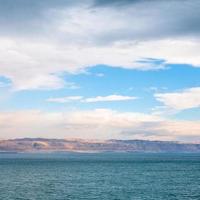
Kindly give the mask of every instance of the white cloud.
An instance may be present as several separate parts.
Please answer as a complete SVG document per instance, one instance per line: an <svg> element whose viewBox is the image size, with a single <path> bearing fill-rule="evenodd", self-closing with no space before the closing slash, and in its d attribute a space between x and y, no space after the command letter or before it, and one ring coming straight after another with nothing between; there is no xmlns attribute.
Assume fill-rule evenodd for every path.
<svg viewBox="0 0 200 200"><path fill-rule="evenodd" d="M130 96L114 95L111 95L107 96L99 96L92 98L87 98L82 101L85 102L90 103L97 102L102 102L117 101L123 101L132 100L136 99L136 97Z"/></svg>
<svg viewBox="0 0 200 200"><path fill-rule="evenodd" d="M178 92L168 93L159 93L155 94L156 99L164 104L166 107L177 110L183 110L193 108L200 107L200 87L193 87L195 88L191 88L183 90Z"/></svg>
<svg viewBox="0 0 200 200"><path fill-rule="evenodd" d="M60 76L63 72L74 73L78 73L83 72L86 68L100 64L110 65L109 66L143 70L162 69L166 63L190 64L199 67L200 63L199 53L200 49L198 37L168 37L162 32L162 37L156 35L158 28L164 23L166 18L162 16L161 10L154 6L151 6L152 17L146 17L146 4L123 7L124 11L119 13L117 9L107 8L89 8L86 6L80 6L77 8L59 8L47 10L44 14L48 15L49 23L41 24L37 25L45 32L36 36L24 35L21 37L18 35L7 34L7 38L0 33L0 75L6 77L11 80L15 90L41 89L58 89L66 86L65 82ZM149 60L144 61L145 58L152 58L166 60L159 64ZM168 8L167 4L162 3L158 5L163 7L166 15ZM142 8L143 12L138 12L138 8ZM183 5L184 9L188 9L187 5ZM162 20L157 20L161 14Z"/></svg>
<svg viewBox="0 0 200 200"><path fill-rule="evenodd" d="M51 98L47 99L47 101L52 102L61 103L65 103L73 101L78 101L88 103L99 102L103 102L118 101L122 101L133 100L137 98L137 97L130 96L114 95L110 95L108 96L99 96L91 98L85 98L82 96L69 96L57 98Z"/></svg>
<svg viewBox="0 0 200 200"><path fill-rule="evenodd" d="M45 112L34 110L10 112L0 112L0 138L36 137L59 138L73 138L100 139L108 139L112 138L121 139L142 139L173 140L178 140L184 141L185 138L200 138L200 121L189 121L167 120L157 116L140 113L128 112L121 112L105 109L94 109L96 110L75 111L60 113L62 112Z"/></svg>
<svg viewBox="0 0 200 200"><path fill-rule="evenodd" d="M68 97L54 98L50 98L46 100L49 102L64 103L70 102L73 101L78 101L84 98L81 96L66 96Z"/></svg>
<svg viewBox="0 0 200 200"><path fill-rule="evenodd" d="M34 74L36 75L29 77L29 79L26 78L28 77L23 77L25 78L15 80L14 90L23 90L32 89L30 90L39 89L58 89L63 88L65 84L63 80L60 78L54 75L47 74L43 75L39 74L38 75Z"/></svg>

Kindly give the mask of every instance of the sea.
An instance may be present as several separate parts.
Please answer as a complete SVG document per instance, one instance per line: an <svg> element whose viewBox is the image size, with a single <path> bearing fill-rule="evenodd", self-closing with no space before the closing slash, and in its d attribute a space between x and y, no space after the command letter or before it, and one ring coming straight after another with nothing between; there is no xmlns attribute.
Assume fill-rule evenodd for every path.
<svg viewBox="0 0 200 200"><path fill-rule="evenodd" d="M0 200L200 200L200 154L178 153L173 153L169 154L165 153L74 153L66 153L59 152L55 153L0 153Z"/></svg>

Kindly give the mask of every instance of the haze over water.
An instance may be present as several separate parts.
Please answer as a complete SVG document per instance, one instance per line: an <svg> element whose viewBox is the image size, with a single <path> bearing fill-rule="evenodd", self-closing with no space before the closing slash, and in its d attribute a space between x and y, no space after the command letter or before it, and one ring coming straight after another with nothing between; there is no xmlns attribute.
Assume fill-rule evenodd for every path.
<svg viewBox="0 0 200 200"><path fill-rule="evenodd" d="M103 200L174 200L178 199L183 200L196 200L200 199L199 187L200 177L200 154L166 154L116 153L82 154L76 153L51 153L47 154L0 154L0 199L7 200L34 200L38 199L45 200L92 200L96 199Z"/></svg>

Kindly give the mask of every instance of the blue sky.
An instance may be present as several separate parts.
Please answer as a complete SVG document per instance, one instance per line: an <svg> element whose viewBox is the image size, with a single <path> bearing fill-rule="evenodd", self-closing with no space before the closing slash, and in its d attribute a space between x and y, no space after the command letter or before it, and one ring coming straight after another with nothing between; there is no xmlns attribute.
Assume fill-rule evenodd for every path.
<svg viewBox="0 0 200 200"><path fill-rule="evenodd" d="M0 10L1 24L0 33L0 126L1 138L33 137L105 139L113 138L128 139L173 140L199 142L200 138L200 76L199 41L200 37L199 20L199 12L200 4L197 0L187 1L173 0L169 2L163 1L123 1L119 0L113 1L100 1L96 0L78 1L43 1L35 0L28 3L24 0L6 1L0 1L1 5Z"/></svg>
<svg viewBox="0 0 200 200"><path fill-rule="evenodd" d="M14 92L9 91L11 87L8 80L2 77L1 82L5 84L5 87L1 86L1 94L6 97L1 100L1 110L39 109L46 111L54 111L66 109L85 109L106 108L121 111L129 111L147 113L151 113L154 108L163 104L155 99L154 94L159 93L170 93L180 91L186 88L199 87L200 68L195 68L188 65L167 65L163 70L151 70L143 71L131 69L115 68L103 65L99 65L86 69L86 71L79 74L72 75L65 73L62 75L63 79L73 84L73 88L64 88L53 90L29 90ZM124 101L111 101L88 103L77 101L73 101L64 103L50 102L46 101L50 98L62 98L68 96L82 96L85 98L100 96L108 96L113 95L134 96L136 99ZM180 119L184 119L187 118L198 119L200 114L197 107L195 108L183 111L175 115ZM169 117L175 117L174 115Z"/></svg>

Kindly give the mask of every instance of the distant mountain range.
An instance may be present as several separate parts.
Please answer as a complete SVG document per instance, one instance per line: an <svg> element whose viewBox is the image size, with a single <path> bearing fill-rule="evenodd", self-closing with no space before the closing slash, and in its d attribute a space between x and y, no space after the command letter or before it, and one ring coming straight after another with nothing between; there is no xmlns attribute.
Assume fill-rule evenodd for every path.
<svg viewBox="0 0 200 200"><path fill-rule="evenodd" d="M68 151L77 152L200 152L200 144L181 143L177 142L163 141L159 141L137 140L107 140L103 141L93 140L69 139L55 139L33 138L26 138L22 139L2 140L0 142L0 152L44 152Z"/></svg>

